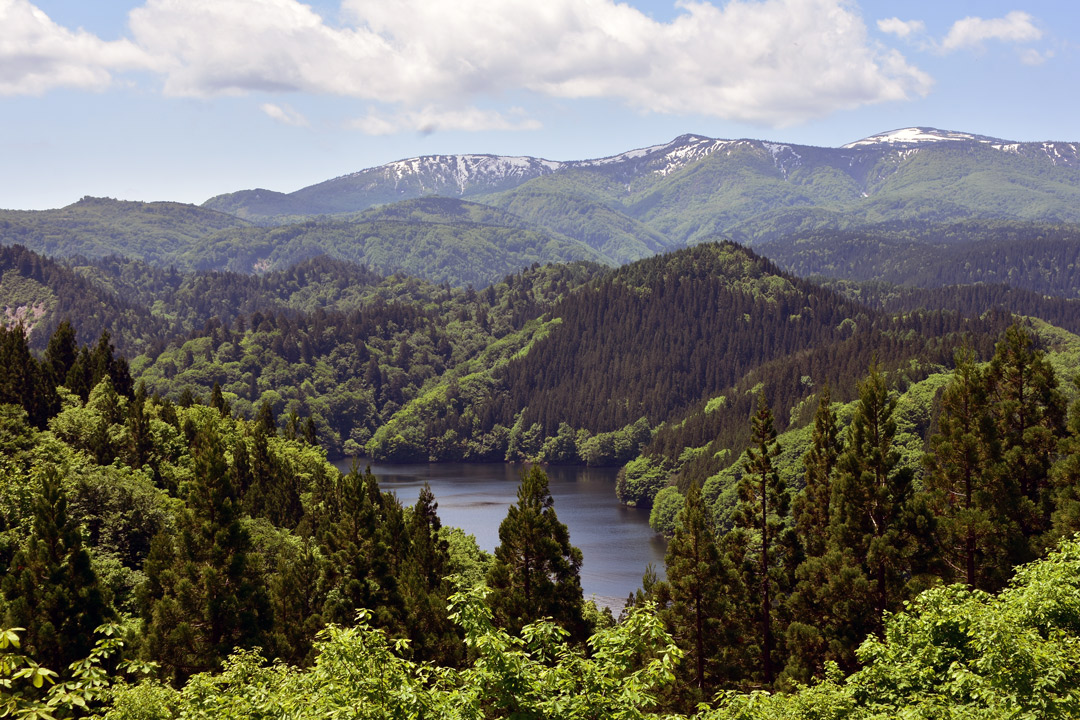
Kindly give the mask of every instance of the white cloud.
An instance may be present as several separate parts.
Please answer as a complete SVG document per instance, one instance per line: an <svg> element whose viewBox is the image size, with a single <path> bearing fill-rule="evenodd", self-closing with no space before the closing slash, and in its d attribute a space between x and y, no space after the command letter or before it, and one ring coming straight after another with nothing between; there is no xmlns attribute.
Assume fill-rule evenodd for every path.
<svg viewBox="0 0 1080 720"><path fill-rule="evenodd" d="M531 130L540 129L541 123L528 117L521 108L513 108L507 114L475 108L449 109L428 106L418 110L405 111L388 115L372 108L366 116L349 123L351 128L373 135L384 135L407 131L415 131L426 134L441 131Z"/></svg>
<svg viewBox="0 0 1080 720"><path fill-rule="evenodd" d="M267 116L284 124L296 127L305 127L309 124L306 118L300 113L285 104L284 106L271 103L264 103L259 107Z"/></svg>
<svg viewBox="0 0 1080 720"><path fill-rule="evenodd" d="M1014 11L1001 18L985 19L978 17L967 17L955 22L941 43L942 50L948 52L964 48L979 48L986 40L995 40L1014 43L1035 41L1042 37L1042 31L1034 24L1032 16L1022 11Z"/></svg>
<svg viewBox="0 0 1080 720"><path fill-rule="evenodd" d="M149 0L129 16L135 42L166 64L165 91L170 94L200 96L266 91L339 94L397 106L398 115L366 117L359 125L375 129L398 123L419 126L431 107L460 108L480 99L490 100L522 89L556 97L617 99L643 112L698 114L773 125L786 125L869 103L910 98L928 92L931 79L896 52L886 50L868 40L865 24L847 0L732 0L721 7L707 2L679 0L680 13L670 22L657 22L631 6L610 0L456 0L342 1L346 27L331 26L309 7L294 0ZM432 127L483 127L494 119L474 110L443 111Z"/></svg>
<svg viewBox="0 0 1080 720"><path fill-rule="evenodd" d="M100 91L112 82L112 71L150 67L154 64L143 52L128 40L106 42L82 30L72 31L56 24L46 14L26 0L0 0L0 95L30 94L39 95L58 87L70 87Z"/></svg>
<svg viewBox="0 0 1080 720"><path fill-rule="evenodd" d="M1022 63L1031 66L1035 66L1043 64L1054 55L1053 51L1040 52L1034 49L1028 48L1020 52L1019 56Z"/></svg>
<svg viewBox="0 0 1080 720"><path fill-rule="evenodd" d="M130 40L105 42L91 34L58 26L26 0L0 0L0 93L39 93L60 85L99 88L110 84L114 70L151 67L161 74L166 95L203 97L261 92L336 94L389 106L388 115L372 114L358 123L372 130L389 127L475 129L536 127L534 121L471 108L522 91L557 97L614 99L642 112L696 114L777 126L788 125L869 103L905 99L928 92L932 80L898 53L869 40L863 20L850 0L729 0L720 5L700 0L677 0L678 13L670 22L658 22L631 6L611 0L394 0L341 0L342 25L331 24L300 0L149 0L129 13ZM281 105L262 110L285 123L303 119Z"/></svg>
<svg viewBox="0 0 1080 720"><path fill-rule="evenodd" d="M903 21L896 17L877 20L877 27L882 32L893 34L901 38L906 38L911 35L921 34L925 30L925 26L924 22L918 20L908 21Z"/></svg>

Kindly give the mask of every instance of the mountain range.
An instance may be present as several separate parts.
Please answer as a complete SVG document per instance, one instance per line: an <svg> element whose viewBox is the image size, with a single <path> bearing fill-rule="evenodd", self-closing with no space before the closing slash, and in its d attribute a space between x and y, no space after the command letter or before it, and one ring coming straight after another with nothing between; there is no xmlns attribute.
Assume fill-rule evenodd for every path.
<svg viewBox="0 0 1080 720"><path fill-rule="evenodd" d="M367 265L380 273L405 272L439 282L482 287L533 263L585 260L615 266L707 240L729 239L750 246L794 272L857 280L882 256L915 258L912 267L896 267L889 280L903 284L926 276L926 262L943 263L961 248L969 273L964 282L1001 282L1002 268L990 266L985 232L970 223L1012 223L1008 233L1021 239L1051 234L1071 248L1080 219L1080 142L1022 142L933 128L906 128L870 136L837 148L684 135L666 143L598 159L567 161L488 155L440 155L411 158L360 171L288 193L257 189L216 196L199 207L174 203L134 203L88 198L62 209L37 212L0 211L0 243L19 243L49 255L126 256L177 268L267 272L322 254ZM1031 282L1017 285L1040 293L1048 289Z"/></svg>

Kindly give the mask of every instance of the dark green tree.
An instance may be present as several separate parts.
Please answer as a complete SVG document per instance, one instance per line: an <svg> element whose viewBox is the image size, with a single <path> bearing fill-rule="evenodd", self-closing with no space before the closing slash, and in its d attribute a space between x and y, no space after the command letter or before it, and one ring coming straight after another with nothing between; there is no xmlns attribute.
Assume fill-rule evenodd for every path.
<svg viewBox="0 0 1080 720"><path fill-rule="evenodd" d="M999 589L1011 573L1009 550L1019 539L1019 528L1008 516L1009 495L1000 473L999 443L988 400L984 372L976 365L973 353L961 351L957 356L956 369L952 380L943 393L937 433L930 438L930 451L923 457L927 471L924 484L937 520L939 550L943 561L950 570L949 576L965 582L969 587L993 590Z"/></svg>
<svg viewBox="0 0 1080 720"><path fill-rule="evenodd" d="M50 338L43 357L43 364L54 387L65 383L69 372L76 362L79 349L74 328L66 318L58 326Z"/></svg>
<svg viewBox="0 0 1080 720"><path fill-rule="evenodd" d="M179 533L165 532L154 538L146 565L147 577L145 609L147 644L151 657L161 662L176 680L213 668L234 649L264 644L273 619L263 578L258 575L249 557L252 551L251 539L241 523L240 503L235 491L235 481L218 428L212 424L197 429L194 448L195 476L180 523Z"/></svg>
<svg viewBox="0 0 1080 720"><path fill-rule="evenodd" d="M1030 561L1041 552L1043 541L1040 535L1049 529L1053 510L1053 494L1050 487L1050 468L1056 456L1059 440L1065 436L1065 404L1052 368L1041 351L1034 349L1032 339L1018 324L1008 328L1003 339L998 343L988 371L988 393L1000 446L1000 472L1013 516L1027 542L1014 547L1012 561L1014 565Z"/></svg>
<svg viewBox="0 0 1080 720"><path fill-rule="evenodd" d="M0 404L11 404L20 405L25 409L32 424L41 429L58 406L55 388L30 351L24 328L20 323L11 328L0 325Z"/></svg>
<svg viewBox="0 0 1080 720"><path fill-rule="evenodd" d="M1060 458L1052 469L1051 477L1054 493L1054 507L1051 530L1047 538L1047 545L1055 544L1059 539L1068 537L1080 531L1080 400L1076 400L1071 408L1069 416L1068 433L1060 442ZM1080 390L1080 374L1073 378L1074 383Z"/></svg>
<svg viewBox="0 0 1080 720"><path fill-rule="evenodd" d="M448 665L457 664L463 657L463 644L447 612L447 601L453 589L446 580L450 560L448 542L440 536L441 521L437 513L438 505L427 483L418 494L417 502L407 511L406 530L408 537L408 551L401 569L401 590L409 621L410 651L414 660L429 660Z"/></svg>
<svg viewBox="0 0 1080 720"><path fill-rule="evenodd" d="M493 564L487 575L487 584L493 590L488 598L498 623L516 634L524 625L544 617L551 617L577 640L584 641L588 630L582 614L583 598L579 574L582 558L580 550L570 544L568 528L558 520L546 475L542 469L535 465L522 472L516 503L511 505L499 528L500 545L496 548Z"/></svg>
<svg viewBox="0 0 1080 720"><path fill-rule="evenodd" d="M328 593L323 612L323 621L351 626L358 609L365 608L373 612L373 623L393 633L403 633L402 623L403 611L396 570L403 549L390 541L389 535L403 535L389 530L388 525L404 526L403 511L395 497L380 492L377 480L369 471L361 472L355 467L330 488L324 499L326 507L317 536L323 553L327 559L324 583Z"/></svg>
<svg viewBox="0 0 1080 720"><path fill-rule="evenodd" d="M871 367L869 376L859 383L859 397L849 430L845 451L838 459L831 505L830 544L840 552L845 562L865 574L872 588L872 607L867 608L868 614L850 618L852 623L866 623L866 629L881 632L884 611L895 610L908 595L907 583L922 575L924 557L932 546L927 536L931 529L927 516L912 499L913 470L900 465L900 454L894 446L896 423L893 416L897 400L889 390L884 377L875 366Z"/></svg>
<svg viewBox="0 0 1080 720"><path fill-rule="evenodd" d="M40 495L35 499L33 529L25 544L15 555L2 582L3 594L6 602L5 627L25 627L24 646L43 665L50 668L65 668L71 663L86 656L94 645L93 631L113 614L106 602L83 543L80 528L67 511L67 500L59 476L49 469L42 477Z"/></svg>
<svg viewBox="0 0 1080 720"><path fill-rule="evenodd" d="M796 498L793 505L793 516L800 543L806 556L819 556L825 553L828 540L832 480L838 458L843 446L837 421L831 406L831 389L826 385L821 394L815 416L811 446L802 460L804 471L805 485L803 490Z"/></svg>
<svg viewBox="0 0 1080 720"><path fill-rule="evenodd" d="M699 488L695 482L688 490L683 507L676 521L675 533L669 544L665 558L667 581L650 580L654 586L651 593L664 607L663 616L673 636L687 654L682 666L690 700L708 700L710 689L737 676L740 670L742 651L737 648L747 629L739 621L745 614L736 611L744 599L743 586L730 562L723 555L717 542L716 529Z"/></svg>
<svg viewBox="0 0 1080 720"><path fill-rule="evenodd" d="M743 536L730 538L726 545L737 553L732 558L733 565L739 570L753 609L750 615L750 625L757 625L760 655L759 676L766 685L771 685L775 678L774 660L776 637L783 630L773 607L778 596L790 590L794 566L791 532L787 522L789 511L788 496L773 461L780 453L772 413L762 393L759 397L757 411L752 419L752 437L743 466L743 473L737 488L739 501L732 516L733 526L732 534Z"/></svg>

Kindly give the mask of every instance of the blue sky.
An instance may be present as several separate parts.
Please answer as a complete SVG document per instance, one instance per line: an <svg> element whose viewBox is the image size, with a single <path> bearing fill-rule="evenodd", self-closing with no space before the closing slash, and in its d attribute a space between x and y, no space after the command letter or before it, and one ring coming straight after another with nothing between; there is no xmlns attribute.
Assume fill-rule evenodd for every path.
<svg viewBox="0 0 1080 720"><path fill-rule="evenodd" d="M1080 12L1061 0L857 2L846 0L630 0L318 0L0 0L0 208L58 208L86 195L199 203L218 193L256 187L287 191L384 162L422 154L474 152L536 156L559 160L602 156L666 141L682 133L834 146L897 127L923 125L1019 140L1079 140Z"/></svg>

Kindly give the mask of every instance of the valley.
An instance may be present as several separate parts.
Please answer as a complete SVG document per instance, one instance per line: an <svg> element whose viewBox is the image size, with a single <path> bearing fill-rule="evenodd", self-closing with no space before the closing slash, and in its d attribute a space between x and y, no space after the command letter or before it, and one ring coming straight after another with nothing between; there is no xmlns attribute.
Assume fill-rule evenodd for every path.
<svg viewBox="0 0 1080 720"><path fill-rule="evenodd" d="M1016 142L963 132L908 127L831 148L690 136L600 159L563 161L489 155L432 155L365 169L292 192L242 190L193 205L86 197L60 210L0 210L0 566L0 608L41 663L60 668L91 653L93 628L111 621L140 658L158 663L150 682L113 687L115 707L146 691L161 718L205 681L219 700L253 682L290 698L338 653L377 653L430 708L471 687L488 645L556 666L592 642L633 643L633 659L685 656L679 668L651 681L648 707L689 713L712 692L777 690L777 702L857 702L888 684L873 673L904 672L890 653L944 616L966 618L987 633L996 606L1015 609L1026 591L1048 604L1079 583L1073 536L1080 528L1080 150L1075 142ZM1064 688L1077 667L1055 656ZM1052 623L1027 619L1043 643ZM436 667L449 685L417 680Z"/></svg>

